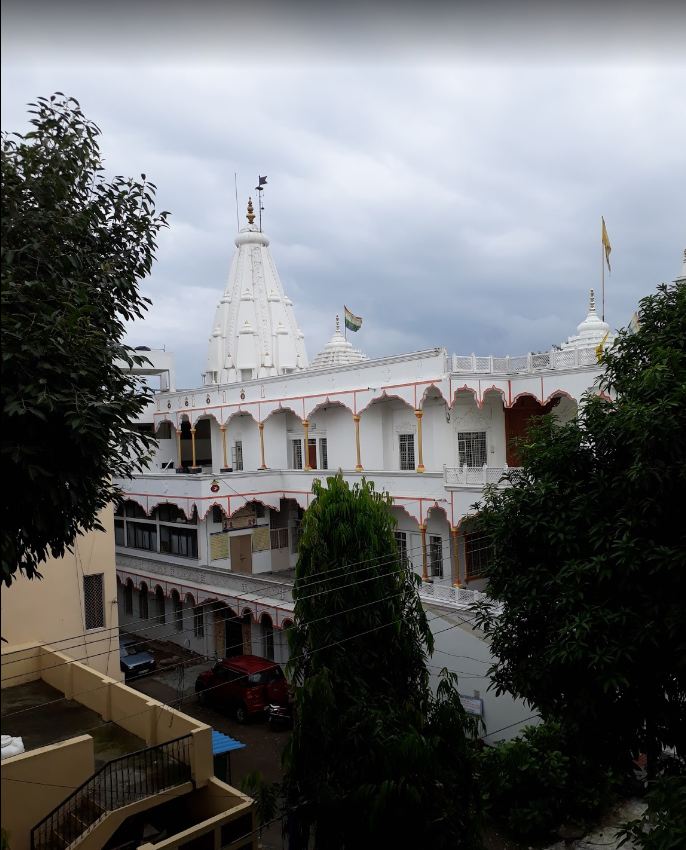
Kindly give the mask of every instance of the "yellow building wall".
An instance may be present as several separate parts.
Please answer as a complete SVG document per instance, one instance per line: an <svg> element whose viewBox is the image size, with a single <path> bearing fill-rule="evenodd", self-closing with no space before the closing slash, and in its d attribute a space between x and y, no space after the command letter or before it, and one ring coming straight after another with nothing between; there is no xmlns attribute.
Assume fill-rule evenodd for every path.
<svg viewBox="0 0 686 850"><path fill-rule="evenodd" d="M118 680L122 679L119 663L117 595L115 562L113 509L110 504L99 516L105 532L92 531L77 537L72 552L59 559L50 558L39 568L44 578L30 580L20 574L9 588L3 585L0 598L2 619L3 654L10 653L18 646L32 643L48 644L97 670ZM83 575L104 573L104 628L85 631L83 587ZM11 670L3 668L3 688L22 683L22 678L12 679L15 672Z"/></svg>
<svg viewBox="0 0 686 850"><path fill-rule="evenodd" d="M93 739L88 735L83 735L58 744L30 751L3 761L1 776L1 822L9 833L9 846L14 850L30 850L30 829L64 800L75 789L88 779L94 773L94 758Z"/></svg>

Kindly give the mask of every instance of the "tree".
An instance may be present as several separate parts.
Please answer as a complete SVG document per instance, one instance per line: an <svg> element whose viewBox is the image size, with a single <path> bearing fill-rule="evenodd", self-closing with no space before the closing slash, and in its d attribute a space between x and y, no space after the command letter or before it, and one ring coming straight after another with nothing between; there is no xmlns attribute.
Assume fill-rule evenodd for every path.
<svg viewBox="0 0 686 850"><path fill-rule="evenodd" d="M25 134L2 134L2 246L1 250L3 431L2 454L4 500L1 544L2 580L9 586L18 570L30 577L40 576L39 566L50 554L61 557L79 532L101 527L97 513L117 495L111 478L131 476L151 443L130 426L150 398L133 377L121 370L115 361L138 366L145 361L122 344L125 321L143 315L149 301L140 295L137 284L151 271L158 231L166 225L167 213L155 214L154 202L155 187L143 175L140 182L120 177L105 181L98 142L99 128L83 116L78 102L59 93L31 104L31 130Z"/></svg>
<svg viewBox="0 0 686 850"><path fill-rule="evenodd" d="M677 282L640 301L640 328L635 334L624 330L602 358L605 368L598 390L583 397L577 419L561 426L545 416L529 433L522 444L523 473L510 476L510 487L488 492L479 508L479 529L493 545L493 562L486 594L503 605L500 614L490 604L482 607L480 622L490 636L496 661L492 673L497 692L507 691L532 703L545 719L559 720L574 748L613 768L626 768L640 751L648 754L649 773L663 744L684 750L686 739L686 528L683 511L686 476L686 286Z"/></svg>
<svg viewBox="0 0 686 850"><path fill-rule="evenodd" d="M365 481L351 489L340 474L314 486L315 499L304 515L294 591L295 615L289 638L291 653L289 672L297 687L294 732L286 754L285 798L291 849L307 847L311 836L316 848L405 847L469 847L475 844L473 820L474 798L468 740L464 734L468 723L457 694L455 678L445 675L434 698L430 692L426 662L434 644L417 591L418 579L398 557L389 495L375 492L372 483Z"/></svg>

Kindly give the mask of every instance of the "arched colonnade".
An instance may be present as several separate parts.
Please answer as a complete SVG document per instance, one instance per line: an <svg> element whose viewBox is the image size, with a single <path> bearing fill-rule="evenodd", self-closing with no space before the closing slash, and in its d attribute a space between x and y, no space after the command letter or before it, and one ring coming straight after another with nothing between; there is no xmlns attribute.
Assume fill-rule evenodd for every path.
<svg viewBox="0 0 686 850"><path fill-rule="evenodd" d="M520 436L532 416L554 411L564 420L576 414L577 402L566 392L559 389L542 399L529 390L509 398L502 387L476 388L464 385L444 395L441 385L432 383L422 389L413 384L377 394L345 393L272 402L155 413L155 428L162 450L162 464L186 472L256 471L270 469L319 469L338 468L359 471L366 469L399 469L418 473L442 469L460 421L468 428L481 428L484 422L501 429L508 447L514 437ZM396 446L395 434L407 437Z"/></svg>

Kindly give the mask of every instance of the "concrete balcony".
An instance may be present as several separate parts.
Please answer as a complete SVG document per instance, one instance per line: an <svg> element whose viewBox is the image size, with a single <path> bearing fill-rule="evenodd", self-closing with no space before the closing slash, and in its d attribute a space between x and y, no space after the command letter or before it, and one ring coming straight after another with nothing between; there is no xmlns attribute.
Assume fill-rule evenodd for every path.
<svg viewBox="0 0 686 850"><path fill-rule="evenodd" d="M323 479L334 474L337 470L268 470L226 473L203 472L198 474L155 473L138 475L133 480L117 480L125 498L136 500L149 514L159 503L174 502L189 516L194 504L199 515L202 519L213 504L219 505L229 515L249 501L258 500L278 511L281 499L293 499L305 510L312 498L312 484L315 479ZM362 472L343 470L344 478L352 484L359 482L364 478L374 482L376 490L389 492L399 507L424 502L446 502L444 472L426 472L419 474L412 471L366 470Z"/></svg>

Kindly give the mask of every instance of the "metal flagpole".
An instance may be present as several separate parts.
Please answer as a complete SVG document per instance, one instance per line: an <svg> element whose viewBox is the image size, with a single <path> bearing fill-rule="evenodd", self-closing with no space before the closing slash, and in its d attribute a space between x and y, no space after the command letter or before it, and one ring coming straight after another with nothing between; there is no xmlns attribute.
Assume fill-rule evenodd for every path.
<svg viewBox="0 0 686 850"><path fill-rule="evenodd" d="M260 185L259 174L258 176L258 186L257 188L259 192L258 198L259 216L259 231L262 232L262 215L261 217L262 209L262 189Z"/></svg>

